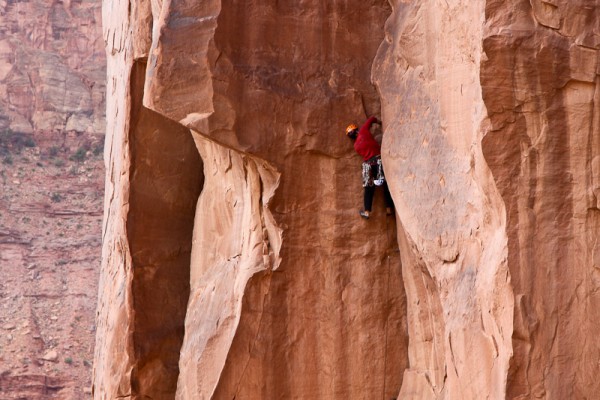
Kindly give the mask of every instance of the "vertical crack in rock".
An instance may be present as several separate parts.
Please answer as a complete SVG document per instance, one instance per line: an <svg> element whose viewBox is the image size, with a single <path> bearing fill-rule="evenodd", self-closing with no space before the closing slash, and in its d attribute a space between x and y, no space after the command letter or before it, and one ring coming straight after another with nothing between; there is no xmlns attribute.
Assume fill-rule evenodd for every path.
<svg viewBox="0 0 600 400"><path fill-rule="evenodd" d="M165 353L153 354L161 335L155 336L144 314L160 301L149 296L155 290L181 290L172 300L178 304L187 291L179 278L168 282L146 257L166 252L170 239L163 245L144 238L144 226L153 225L155 211L142 201L163 161L143 151L156 138L128 116L128 92L119 78L108 97L118 96L110 124L116 146L110 164L126 179L132 179L131 194L117 190L107 225L107 249L118 244L132 260L119 280L107 281L107 293L101 293L102 315L111 316L116 282L131 301L119 313L120 326L110 323L99 324L98 343L103 345L102 354L97 353L96 396L162 393L167 398L351 398L392 397L398 394L407 362L406 304L394 222L385 216L382 195L377 195L373 216L368 222L360 219L357 212L361 205L360 160L343 132L346 125L380 112L379 96L370 80L371 64L384 33L363 26L381 27L390 12L387 0L370 0L355 4L311 0L302 4L266 0L242 3L232 1L178 2L167 0L151 4L132 2L130 26L117 20L126 17L120 1L104 8L107 21L106 37L118 41L119 49L110 49L109 74L119 77L130 69L134 59L148 57L142 110L144 118L170 128L163 145L172 150L166 139L178 137L182 124L191 130L198 154L202 155L205 183L197 203L194 221L188 304L185 316L185 335L180 355L176 394L171 392L176 372L173 366L175 342L165 343ZM172 315L159 314L178 339L179 332L171 322L179 321L182 310L166 303ZM130 346L123 354L112 345L116 330L126 337ZM115 255L105 256L103 275L114 269ZM122 131L129 132L132 123L130 142L118 140ZM115 369L103 353L116 355ZM121 221L127 225L127 237L119 228ZM175 240L187 246L187 236ZM124 169L118 159L124 150Z"/></svg>
<svg viewBox="0 0 600 400"><path fill-rule="evenodd" d="M133 342L135 359L132 375L132 389L136 395L155 398L172 396L175 392L178 373L179 354L183 341L184 323L190 290L190 256L192 249L192 236L195 207L202 185L202 164L189 130L183 126L143 107L141 103L145 74L145 64L138 60L132 68L132 99L130 145L131 163L129 197L129 212L127 218L127 234L132 263L132 298L134 311Z"/></svg>
<svg viewBox="0 0 600 400"><path fill-rule="evenodd" d="M178 374L179 353L183 338L186 307L189 295L190 258L195 207L202 185L202 163L189 130L142 105L145 74L145 59L148 55L152 22L149 3L115 2L103 6L105 36L113 39L114 48L107 42L109 84L107 95L107 177L107 191L110 195L105 202L105 215L102 271L100 279L94 376L94 396L102 398L174 398Z"/></svg>
<svg viewBox="0 0 600 400"><path fill-rule="evenodd" d="M127 229L126 224L129 207L129 192L130 157L129 146L130 124L132 102L131 95L131 71L133 63L131 56L134 38L126 39L131 22L128 17L129 2L105 3L103 5L103 26L107 59L107 72L108 76L107 93L106 128L107 132L105 147L110 150L104 153L107 173L105 192L111 194L105 197L103 232L102 263L99 285L97 328L93 377L93 392L96 397L114 398L130 396L132 392L132 372L135 355L132 332L134 323L131 268L132 262L127 241ZM123 48L126 42L127 49Z"/></svg>
<svg viewBox="0 0 600 400"><path fill-rule="evenodd" d="M368 20L379 27L389 12L387 1L369 1L357 7L311 1L301 6L269 1L243 4L214 1L201 4L164 2L154 33L145 98L147 106L197 131L196 141L205 161L206 174L222 177L213 184L217 193L227 181L234 188L228 195L241 198L227 202L229 208L211 215L211 192L206 188L198 206L196 243L199 249L210 248L191 267L203 278L193 281L177 396L183 399L199 394L216 398L250 398L368 396L375 392L390 396L397 393L405 358L405 337L402 329L403 295L397 254L390 250L380 204L379 217L365 227L357 217L361 191L358 178L348 193L350 177L358 175L360 161L342 134L345 124L379 110L377 94L370 84L370 63L382 37L358 28ZM251 211L259 202L257 168L264 188L276 188L266 184L264 173L272 169L281 174L281 183L264 218L274 219L265 228L280 226L285 234L279 253L281 264L277 271L259 272L266 264L261 250L261 222ZM387 276L378 271L389 262L396 272L390 290L386 290ZM220 232L225 239L206 243L199 238L212 232ZM385 339L385 325L391 325L388 346ZM267 232L274 250L272 239L280 234ZM368 378L385 375L386 380Z"/></svg>
<svg viewBox="0 0 600 400"><path fill-rule="evenodd" d="M554 2L513 0L508 2L486 1L486 28L483 45L487 58L481 65L481 80L483 97L490 116L491 129L483 141L483 150L507 208L508 259L515 295L515 306L513 342L514 354L510 367L507 395L511 398L593 398L600 390L600 384L595 373L600 352L597 337L600 298L597 289L600 278L597 255L597 187L600 122L598 111L600 96L598 73L600 42L598 34L600 1L558 1Z"/></svg>
<svg viewBox="0 0 600 400"><path fill-rule="evenodd" d="M374 62L373 75L382 97L382 116L386 126L382 151L386 173L401 222L398 233L408 305L410 367L405 373L400 398L430 399L439 398L504 398L509 360L512 353L511 343L513 300L506 262L507 246L504 205L482 154L481 141L487 126L487 116L479 82L479 72L485 1L457 1L441 3L433 1L411 2L392 1L393 13L386 23L386 37Z"/></svg>
<svg viewBox="0 0 600 400"><path fill-rule="evenodd" d="M242 304L248 282L254 275L263 271L276 269L279 262L279 251L281 240L281 231L274 223L268 207L268 203L279 183L279 174L270 167L265 162L224 147L196 134L195 138L198 149L205 163L205 185L197 206L191 262L191 293L186 320L186 334L180 364L182 372L178 386L177 399L212 398L228 354L242 314ZM252 306L260 308L261 301Z"/></svg>

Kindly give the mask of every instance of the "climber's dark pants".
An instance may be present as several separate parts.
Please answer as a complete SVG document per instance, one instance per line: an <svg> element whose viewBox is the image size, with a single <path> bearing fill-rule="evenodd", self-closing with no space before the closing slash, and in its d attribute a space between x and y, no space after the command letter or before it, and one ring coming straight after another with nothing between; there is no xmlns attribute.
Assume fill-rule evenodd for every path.
<svg viewBox="0 0 600 400"><path fill-rule="evenodd" d="M364 210L371 212L372 206L375 190L377 186L364 186ZM385 204L387 208L393 208L394 206L393 201L386 182L385 181L381 187L384 189L384 196Z"/></svg>

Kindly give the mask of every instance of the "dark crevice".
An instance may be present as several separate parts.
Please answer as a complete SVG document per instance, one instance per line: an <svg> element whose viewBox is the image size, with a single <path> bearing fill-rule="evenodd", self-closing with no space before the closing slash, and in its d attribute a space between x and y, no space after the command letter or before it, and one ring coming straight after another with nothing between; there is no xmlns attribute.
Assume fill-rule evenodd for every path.
<svg viewBox="0 0 600 400"><path fill-rule="evenodd" d="M127 221L127 235L130 247L133 273L132 286L134 315L133 338L135 357L131 379L133 396L152 396L166 399L175 397L179 368L179 354L183 340L186 309L190 291L190 259L194 219L196 203L203 185L202 163L189 129L144 107L142 102L146 65L145 61L139 60L133 65L131 81L131 126L129 134L129 152L131 159L129 209Z"/></svg>

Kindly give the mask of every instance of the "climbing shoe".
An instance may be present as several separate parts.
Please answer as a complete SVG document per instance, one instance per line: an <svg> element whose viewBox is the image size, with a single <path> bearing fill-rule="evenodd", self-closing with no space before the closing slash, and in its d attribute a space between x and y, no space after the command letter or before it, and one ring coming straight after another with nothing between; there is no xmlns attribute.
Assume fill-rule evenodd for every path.
<svg viewBox="0 0 600 400"><path fill-rule="evenodd" d="M361 217L365 219L369 219L370 215L369 212L361 210L359 213Z"/></svg>

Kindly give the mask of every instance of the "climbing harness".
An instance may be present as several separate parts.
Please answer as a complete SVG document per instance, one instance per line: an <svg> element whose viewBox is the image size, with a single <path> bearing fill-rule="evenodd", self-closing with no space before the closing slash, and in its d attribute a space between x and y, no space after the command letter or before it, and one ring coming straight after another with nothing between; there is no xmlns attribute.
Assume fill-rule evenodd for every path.
<svg viewBox="0 0 600 400"><path fill-rule="evenodd" d="M381 157L380 155L373 157L366 161L362 162L362 175L363 187L381 186L385 183L385 179Z"/></svg>
<svg viewBox="0 0 600 400"><path fill-rule="evenodd" d="M385 179L383 169L382 160L380 156L378 156L377 163L377 173L376 178L373 183L377 186L381 186L385 183Z"/></svg>

